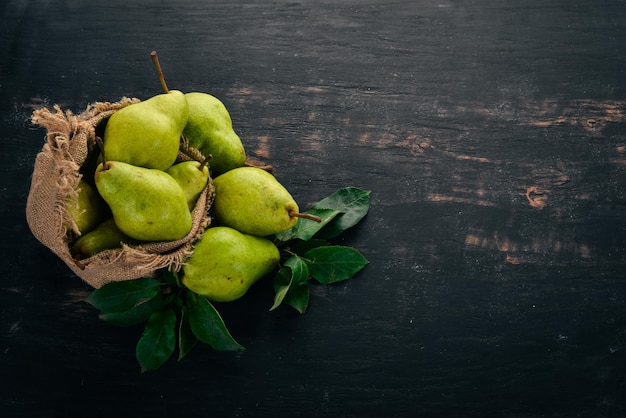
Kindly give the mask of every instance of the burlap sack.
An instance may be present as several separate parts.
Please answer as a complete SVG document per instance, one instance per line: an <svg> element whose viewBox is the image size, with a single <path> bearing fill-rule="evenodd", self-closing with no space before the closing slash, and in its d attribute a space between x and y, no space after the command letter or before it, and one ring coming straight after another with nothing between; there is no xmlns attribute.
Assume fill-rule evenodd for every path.
<svg viewBox="0 0 626 418"><path fill-rule="evenodd" d="M211 179L192 212L192 230L184 237L176 241L147 243L135 246L124 245L121 249L107 250L83 260L75 260L70 253L70 241L77 228L67 209L72 199L76 199L78 183L82 176L79 170L96 144L96 133L114 112L140 100L125 98L116 103L99 102L89 105L84 112L76 115L69 111L63 112L59 106L54 106L53 111L44 108L36 110L32 116L32 122L46 129L47 141L36 158L27 202L26 215L29 227L36 238L66 263L74 273L95 289L109 282L135 279L154 275L156 270L164 268L177 271L182 267L184 260L192 254L193 244L210 224L208 213L214 194ZM197 151L181 146L178 162L191 159Z"/></svg>

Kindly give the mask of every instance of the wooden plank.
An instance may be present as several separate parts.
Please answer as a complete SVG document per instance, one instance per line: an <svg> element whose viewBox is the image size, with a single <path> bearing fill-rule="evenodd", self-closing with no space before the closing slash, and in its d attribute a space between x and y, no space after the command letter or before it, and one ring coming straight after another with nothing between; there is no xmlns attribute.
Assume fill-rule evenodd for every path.
<svg viewBox="0 0 626 418"><path fill-rule="evenodd" d="M625 2L612 0L583 4L564 1L359 1L287 2L233 1L128 4L114 0L88 7L79 3L9 2L0 13L4 34L0 49L2 150L0 160L2 237L0 248L6 268L0 295L3 331L2 406L10 414L74 416L148 415L184 409L189 415L288 416L624 416L626 209ZM22 216L33 159L42 145L43 133L28 125L32 108L55 103L78 112L94 100L116 100L125 95L146 98L160 91L148 56L157 49L170 87L209 92L224 100L251 156L274 165L276 175L304 207L347 185L372 190L372 207L364 222L340 242L358 247L371 262L354 280L332 286L313 286L309 310L302 316L285 308L271 312L272 285L259 283L243 300L219 307L230 329L248 350L235 356L203 348L155 373L139 375L133 351L140 330L106 326L82 300L91 291L30 236Z"/></svg>

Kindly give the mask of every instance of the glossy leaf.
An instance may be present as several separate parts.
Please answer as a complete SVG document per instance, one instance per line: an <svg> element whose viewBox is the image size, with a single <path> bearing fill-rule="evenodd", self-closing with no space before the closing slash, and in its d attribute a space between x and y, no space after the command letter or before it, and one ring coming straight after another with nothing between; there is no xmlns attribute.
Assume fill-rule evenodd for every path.
<svg viewBox="0 0 626 418"><path fill-rule="evenodd" d="M283 301L288 292L292 282L293 273L291 269L287 267L282 267L276 274L274 278L274 288L275 292L274 303L270 309L270 311L275 309L282 304Z"/></svg>
<svg viewBox="0 0 626 418"><path fill-rule="evenodd" d="M124 311L104 311L100 313L99 318L114 325L121 326L132 326L146 321L151 315L154 312L161 309L164 305L164 299L161 294L157 294L153 299L145 299L137 303L129 309Z"/></svg>
<svg viewBox="0 0 626 418"><path fill-rule="evenodd" d="M290 247L290 251L298 255L302 255L311 249L323 246L329 245L329 242L327 240L317 239L313 239L305 241L294 241Z"/></svg>
<svg viewBox="0 0 626 418"><path fill-rule="evenodd" d="M186 356L198 343L199 341L192 331L191 326L189 321L189 317L188 308L184 305L181 310L181 316L179 324L178 341L179 349L179 353L178 360L180 360Z"/></svg>
<svg viewBox="0 0 626 418"><path fill-rule="evenodd" d="M307 252L303 257L307 262L310 274L317 281L324 284L330 284L345 280L350 278L365 266L368 262L357 250L351 247L341 246L325 246L313 249Z"/></svg>
<svg viewBox="0 0 626 418"><path fill-rule="evenodd" d="M97 309L106 312L115 312L126 311L141 303L146 300L152 299L158 293L161 284L159 280L151 278L140 278L140 279L112 282L106 284L92 292L85 300Z"/></svg>
<svg viewBox="0 0 626 418"><path fill-rule="evenodd" d="M220 351L231 351L244 349L244 347L237 343L228 330L219 313L205 297L198 295L193 292L189 292L186 298L189 317L189 321L190 327L194 335L201 341L209 345L214 349Z"/></svg>
<svg viewBox="0 0 626 418"><path fill-rule="evenodd" d="M136 347L136 357L142 372L156 370L170 358L174 351L176 343L175 335L176 319L176 313L171 309L153 312L148 320Z"/></svg>
<svg viewBox="0 0 626 418"><path fill-rule="evenodd" d="M174 285L178 287L182 287L182 285L179 277L177 272L168 270L169 269L164 269L161 271L162 275L162 279L163 283Z"/></svg>
<svg viewBox="0 0 626 418"><path fill-rule="evenodd" d="M301 257L294 255L284 262L284 266L291 268L293 272L293 282L297 283L298 282L307 281L309 273L308 267L305 261Z"/></svg>
<svg viewBox="0 0 626 418"><path fill-rule="evenodd" d="M301 313L304 313L308 305L309 295L308 281L309 271L308 267L304 260L296 255L292 255L284 264L274 278L274 286L275 294L274 303L270 310L274 310L283 303L290 305Z"/></svg>
<svg viewBox="0 0 626 418"><path fill-rule="evenodd" d="M283 303L287 304L295 309L301 314L305 312L308 306L309 299L310 293L309 286L307 281L302 281L294 283L290 288L289 291L284 299Z"/></svg>
<svg viewBox="0 0 626 418"><path fill-rule="evenodd" d="M310 210L317 209L332 209L342 213L335 217L331 221L315 234L315 238L322 238L329 239L337 236L349 228L357 224L367 213L369 209L371 191L367 191L354 187L348 187L341 189L324 199L312 205Z"/></svg>

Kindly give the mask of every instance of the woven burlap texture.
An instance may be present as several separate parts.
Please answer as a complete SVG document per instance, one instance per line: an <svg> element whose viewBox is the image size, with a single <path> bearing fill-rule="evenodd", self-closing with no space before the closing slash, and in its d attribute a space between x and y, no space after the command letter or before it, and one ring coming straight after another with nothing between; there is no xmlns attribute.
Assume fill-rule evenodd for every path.
<svg viewBox="0 0 626 418"><path fill-rule="evenodd" d="M82 176L79 170L86 160L90 151L96 146L96 129L118 110L140 100L123 97L118 103L98 102L91 104L80 114L64 111L56 104L52 110L45 108L34 110L31 120L33 124L43 127L47 131L46 142L36 157L26 207L26 216L29 227L35 238L55 254L79 277L94 288L98 288L107 283L152 276L157 270L167 268L177 272L193 251L193 244L210 224L208 212L214 196L214 190L210 179L193 210L191 231L183 238L175 241L146 243L134 246L124 245L121 249L107 250L83 260L75 260L70 253L71 237L78 232L76 225L67 209L78 193L77 187ZM180 148L178 162L199 157L196 150Z"/></svg>

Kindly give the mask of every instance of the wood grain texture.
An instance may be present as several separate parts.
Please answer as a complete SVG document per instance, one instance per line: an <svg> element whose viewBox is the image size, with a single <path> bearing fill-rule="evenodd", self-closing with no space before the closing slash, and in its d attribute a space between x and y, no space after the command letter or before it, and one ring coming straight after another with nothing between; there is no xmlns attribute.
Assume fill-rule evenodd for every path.
<svg viewBox="0 0 626 418"><path fill-rule="evenodd" d="M199 1L129 3L113 0L89 7L79 2L9 1L0 8L0 110L1 114L0 211L4 276L0 287L2 410L8 416L165 416L182 409L186 416L342 416L612 417L624 415L626 326L626 140L626 3L614 0L596 2L444 0L436 2L325 1L321 2ZM247 350L235 355L198 348L185 361L169 363L158 372L140 375L133 350L141 329L119 329L103 323L82 299L91 291L31 237L23 216L34 157L43 144L43 133L27 123L33 108L55 103L78 112L93 100L117 100L123 96L148 97L160 91L148 54L157 49L171 89L207 91L224 100L251 156L274 165L277 176L304 207L347 185L372 190L372 207L366 219L340 242L358 247L371 262L356 279L332 286L314 286L309 310L302 316L283 308L271 313L272 287L260 283L242 300L219 307L230 329Z"/></svg>

